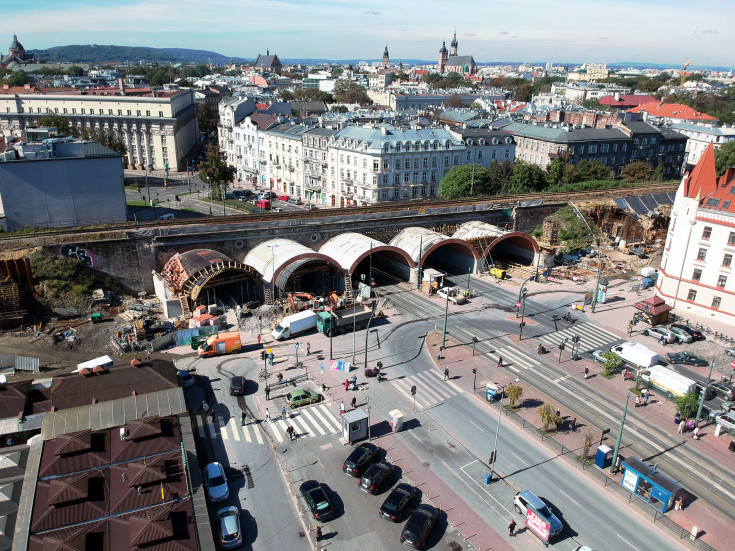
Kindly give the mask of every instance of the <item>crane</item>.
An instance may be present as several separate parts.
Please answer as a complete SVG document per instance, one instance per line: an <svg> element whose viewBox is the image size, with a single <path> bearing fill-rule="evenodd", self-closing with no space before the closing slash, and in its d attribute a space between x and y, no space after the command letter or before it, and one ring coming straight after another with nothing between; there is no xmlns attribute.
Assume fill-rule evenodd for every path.
<svg viewBox="0 0 735 551"><path fill-rule="evenodd" d="M689 65L690 65L690 61L686 58L684 63L681 77L680 86L683 86L685 81L688 74L686 70Z"/></svg>

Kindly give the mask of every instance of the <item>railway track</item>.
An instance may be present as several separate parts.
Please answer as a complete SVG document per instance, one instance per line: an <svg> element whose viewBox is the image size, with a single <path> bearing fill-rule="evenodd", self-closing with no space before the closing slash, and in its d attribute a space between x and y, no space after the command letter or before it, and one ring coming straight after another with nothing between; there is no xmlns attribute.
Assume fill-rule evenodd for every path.
<svg viewBox="0 0 735 551"><path fill-rule="evenodd" d="M26 247L67 242L83 242L122 239L127 231L153 228L242 223L247 224L283 220L312 220L324 217L393 212L400 213L430 209L482 204L491 204L498 208L516 206L525 201L536 201L540 199L547 203L575 200L595 199L675 191L678 187L678 183L661 183L645 186L637 186L598 190L590 190L574 192L547 192L543 193L487 197L472 199L465 198L453 200L422 200L374 205L370 207L329 209L310 211L292 211L277 213L265 213L182 219L171 221L157 221L136 223L130 222L120 224L16 233L0 236L0 249L9 250Z"/></svg>

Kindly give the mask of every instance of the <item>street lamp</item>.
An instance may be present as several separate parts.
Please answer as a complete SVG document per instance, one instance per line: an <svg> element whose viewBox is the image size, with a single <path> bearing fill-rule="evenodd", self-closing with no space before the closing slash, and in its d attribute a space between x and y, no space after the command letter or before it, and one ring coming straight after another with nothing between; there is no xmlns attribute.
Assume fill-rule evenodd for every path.
<svg viewBox="0 0 735 551"><path fill-rule="evenodd" d="M498 422L494 441L493 450L491 453L489 462L490 464L490 468L489 481L491 481L494 473L494 468L497 457L497 449L498 437L502 416L502 399L505 393L504 390L506 387L513 383L509 383L500 387L501 393L498 402ZM520 378L515 378L514 383L515 383L520 382Z"/></svg>
<svg viewBox="0 0 735 551"><path fill-rule="evenodd" d="M272 300L275 301L276 297L276 290L275 267L274 249L279 245L277 244L270 244L266 246L271 249L271 271L272 269L271 279L273 294Z"/></svg>

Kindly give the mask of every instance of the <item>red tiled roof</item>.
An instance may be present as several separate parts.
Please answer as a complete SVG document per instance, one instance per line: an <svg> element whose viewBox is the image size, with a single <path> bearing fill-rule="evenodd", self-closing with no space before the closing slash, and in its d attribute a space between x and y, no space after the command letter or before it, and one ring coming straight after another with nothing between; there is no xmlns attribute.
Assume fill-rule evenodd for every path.
<svg viewBox="0 0 735 551"><path fill-rule="evenodd" d="M651 102L656 102L656 98L649 95L619 95L617 101L614 95L610 95L599 99L599 103L602 105L607 105L617 107L632 107Z"/></svg>
<svg viewBox="0 0 735 551"><path fill-rule="evenodd" d="M633 113L646 112L650 115L658 117L672 118L685 120L706 121L716 121L717 119L709 115L697 111L688 106L680 104L670 104L653 101L638 106L628 110Z"/></svg>
<svg viewBox="0 0 735 551"><path fill-rule="evenodd" d="M727 212L735 214L735 167L728 167L724 175L720 177L714 190L706 194L702 194L700 198L700 207L711 209L722 212Z"/></svg>
<svg viewBox="0 0 735 551"><path fill-rule="evenodd" d="M706 148L699 161L691 173L685 175L684 180L685 190L685 195L690 198L701 198L716 190L717 186L714 146L711 142Z"/></svg>

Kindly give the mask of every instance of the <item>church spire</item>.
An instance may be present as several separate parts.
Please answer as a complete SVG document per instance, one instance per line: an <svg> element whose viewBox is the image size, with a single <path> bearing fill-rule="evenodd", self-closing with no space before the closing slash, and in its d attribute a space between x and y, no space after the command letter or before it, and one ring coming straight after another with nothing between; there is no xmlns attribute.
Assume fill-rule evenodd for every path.
<svg viewBox="0 0 735 551"><path fill-rule="evenodd" d="M453 39L450 45L450 55L453 56L457 56L458 42L457 43L456 32L456 27L455 29Z"/></svg>
<svg viewBox="0 0 735 551"><path fill-rule="evenodd" d="M387 43L386 44L383 55L382 64L383 68L388 68L390 64L389 54L388 50Z"/></svg>

